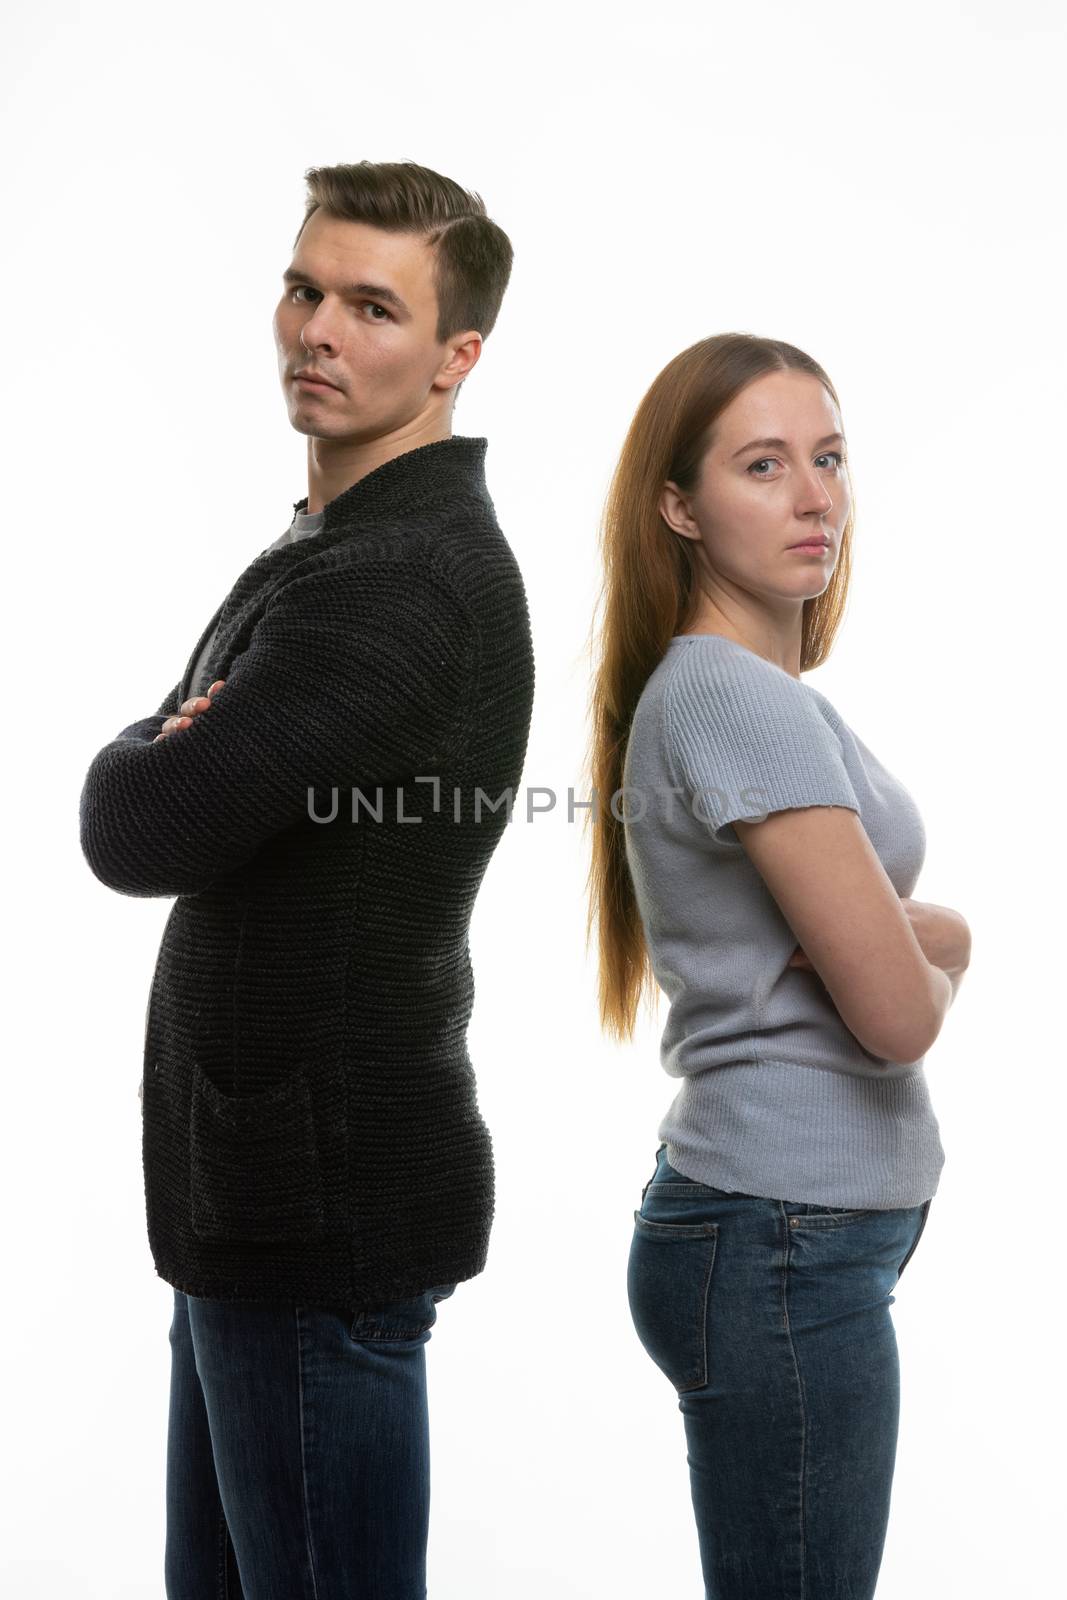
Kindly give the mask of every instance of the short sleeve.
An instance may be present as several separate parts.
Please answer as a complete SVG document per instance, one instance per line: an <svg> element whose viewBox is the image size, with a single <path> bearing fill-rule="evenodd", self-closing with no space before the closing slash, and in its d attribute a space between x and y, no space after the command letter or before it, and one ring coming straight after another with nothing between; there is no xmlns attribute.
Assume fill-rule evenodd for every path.
<svg viewBox="0 0 1067 1600"><path fill-rule="evenodd" d="M820 805L845 807L859 813L862 809L846 769L840 740L813 691L781 669L731 641L697 639L686 645L665 694L668 736L678 775L692 813L719 843L737 842L728 825L737 819L759 821L775 811Z"/></svg>

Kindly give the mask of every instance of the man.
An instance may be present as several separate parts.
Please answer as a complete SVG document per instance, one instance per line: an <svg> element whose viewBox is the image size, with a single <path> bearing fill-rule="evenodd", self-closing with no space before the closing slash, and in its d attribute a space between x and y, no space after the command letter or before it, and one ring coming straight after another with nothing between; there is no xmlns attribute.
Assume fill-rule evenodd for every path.
<svg viewBox="0 0 1067 1600"><path fill-rule="evenodd" d="M176 896L163 936L146 1018L142 1110L148 1236L158 1274L174 1288L167 1492L166 1586L169 1600L220 1592L293 1597L424 1596L430 1470L424 1348L440 1300L484 1268L495 1199L492 1150L465 1041L474 993L467 934L477 890L507 821L524 762L533 697L533 657L524 586L484 483L485 439L452 435L452 404L494 323L510 272L512 249L476 194L413 162L311 169L307 207L273 323L290 423L307 437L308 492L285 533L248 565L200 638L184 675L154 715L127 727L92 760L81 796L81 846L95 875L122 894Z"/></svg>

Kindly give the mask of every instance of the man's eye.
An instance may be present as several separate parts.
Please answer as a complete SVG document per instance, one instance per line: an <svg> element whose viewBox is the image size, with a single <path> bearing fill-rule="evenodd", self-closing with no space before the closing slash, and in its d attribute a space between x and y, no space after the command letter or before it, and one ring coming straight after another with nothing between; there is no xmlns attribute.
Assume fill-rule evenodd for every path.
<svg viewBox="0 0 1067 1600"><path fill-rule="evenodd" d="M383 314L379 317L375 317L371 319L376 321L387 320L393 320L391 313L379 303L368 301L361 301L359 305L370 307ZM305 292L314 296L319 292L307 285L296 285L291 288L290 294L295 296Z"/></svg>

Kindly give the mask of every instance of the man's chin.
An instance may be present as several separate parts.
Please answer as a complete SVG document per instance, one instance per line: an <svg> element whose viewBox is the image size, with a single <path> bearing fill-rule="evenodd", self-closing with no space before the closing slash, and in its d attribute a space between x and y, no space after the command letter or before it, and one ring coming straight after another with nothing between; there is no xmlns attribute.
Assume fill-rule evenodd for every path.
<svg viewBox="0 0 1067 1600"><path fill-rule="evenodd" d="M290 414L290 423L294 430L308 437L327 439L342 439L347 438L357 431L351 419L327 421L326 419L316 418L299 411Z"/></svg>

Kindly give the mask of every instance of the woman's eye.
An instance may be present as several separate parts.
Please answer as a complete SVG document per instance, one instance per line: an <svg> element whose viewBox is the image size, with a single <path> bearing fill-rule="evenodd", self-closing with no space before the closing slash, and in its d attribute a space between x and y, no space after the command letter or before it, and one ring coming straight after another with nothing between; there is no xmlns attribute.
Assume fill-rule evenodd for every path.
<svg viewBox="0 0 1067 1600"><path fill-rule="evenodd" d="M754 470L772 462L777 458L762 458L750 464L747 470L755 477L770 476L766 473ZM838 468L843 465L846 458L842 452L832 451L823 453L815 460L824 460L832 457L836 460Z"/></svg>

